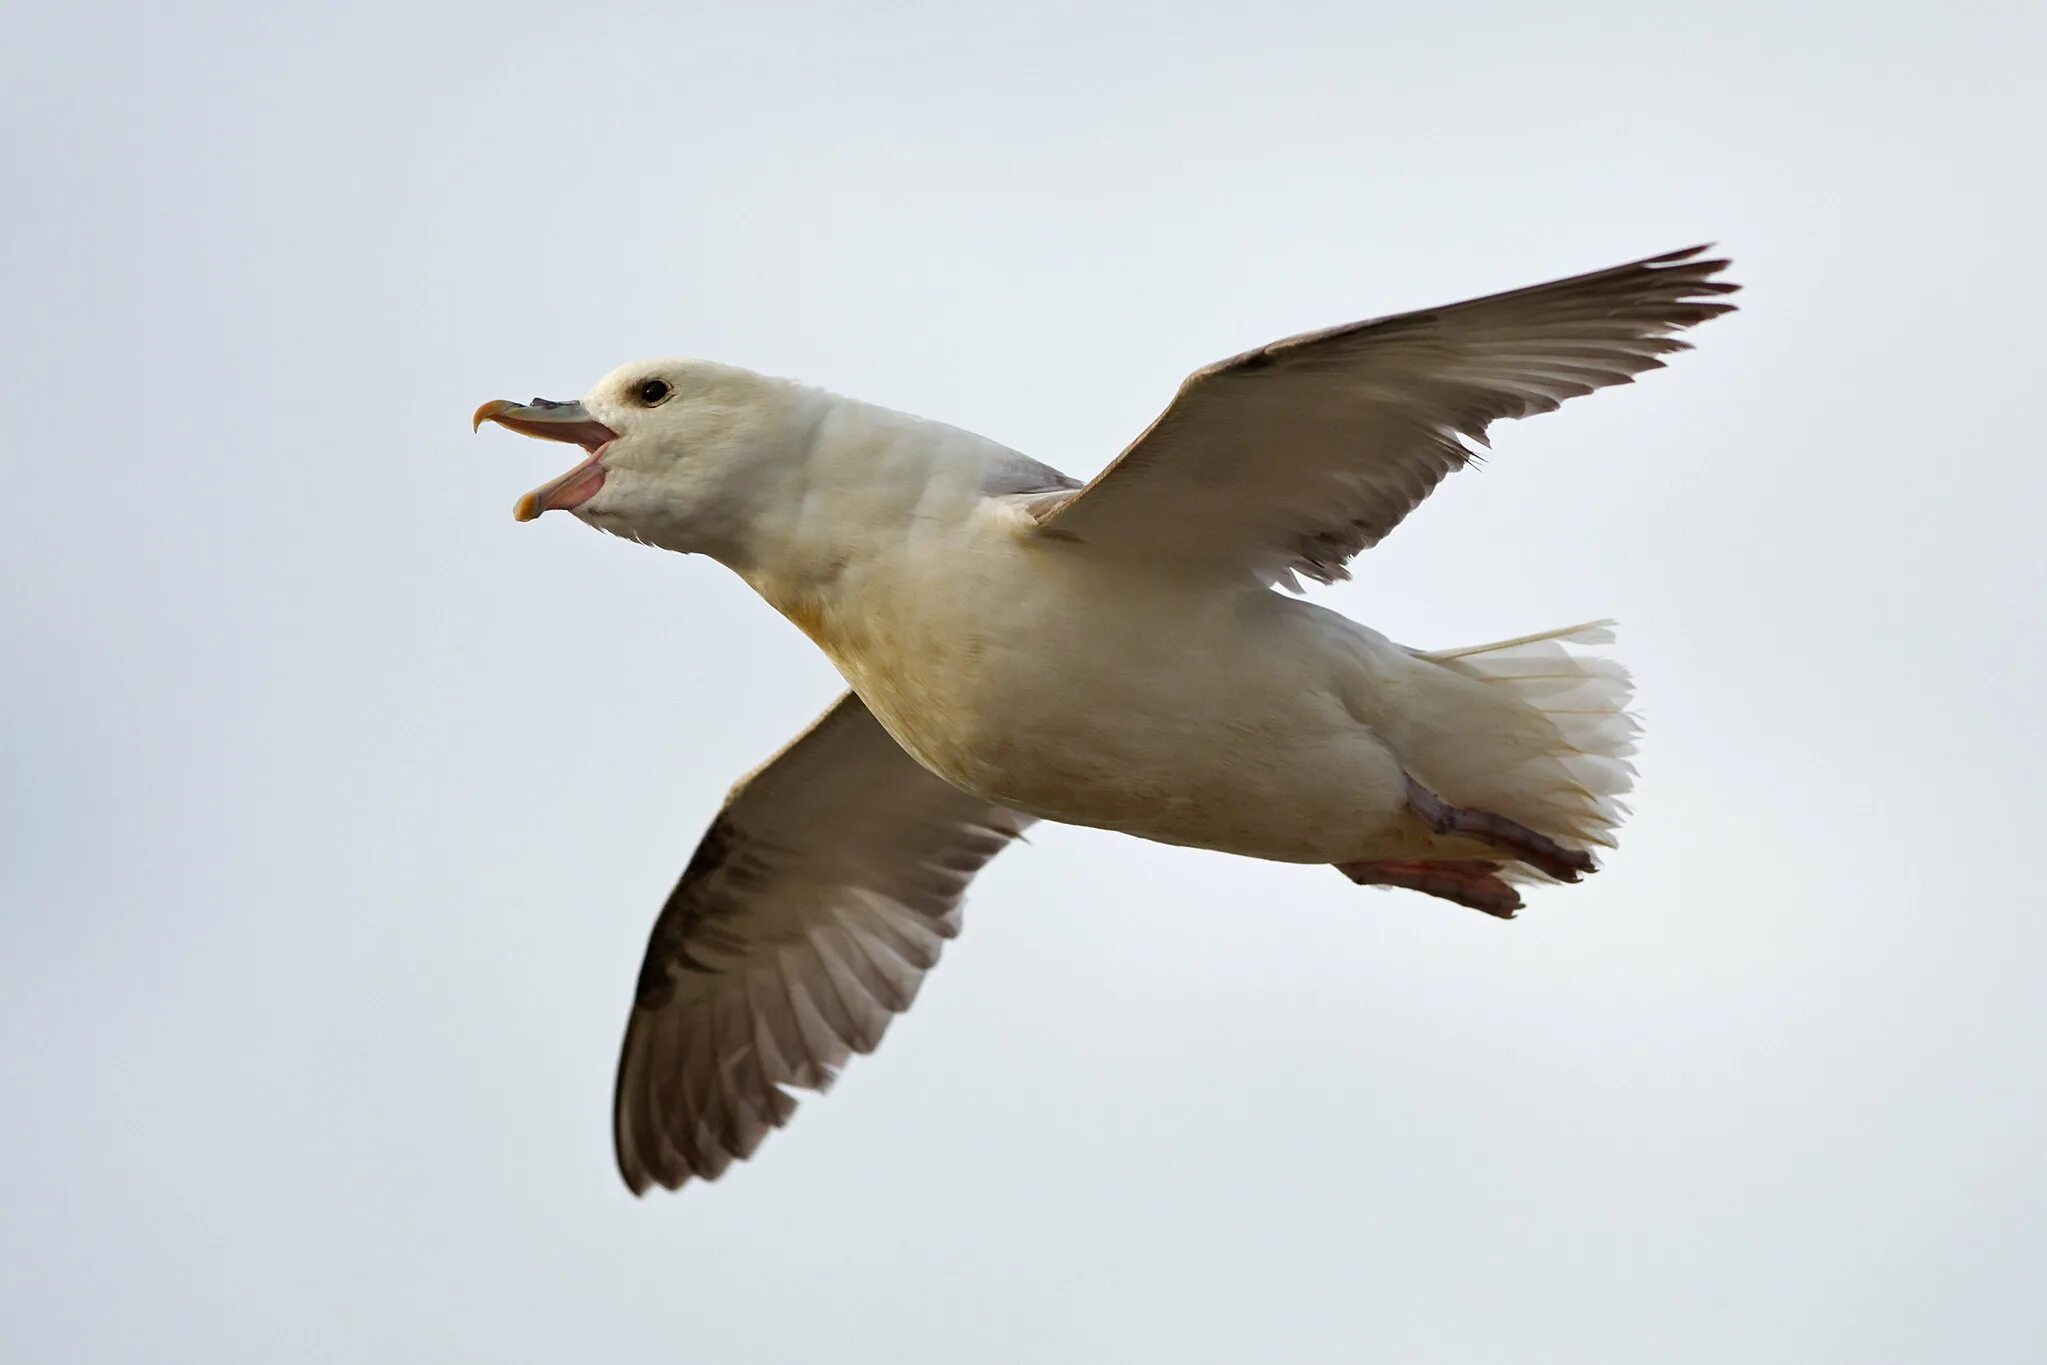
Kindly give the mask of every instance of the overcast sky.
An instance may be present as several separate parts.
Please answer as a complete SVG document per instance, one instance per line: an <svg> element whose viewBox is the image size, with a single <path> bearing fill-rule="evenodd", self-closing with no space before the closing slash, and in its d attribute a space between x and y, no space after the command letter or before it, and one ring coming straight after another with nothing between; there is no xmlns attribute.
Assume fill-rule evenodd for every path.
<svg viewBox="0 0 2047 1365"><path fill-rule="evenodd" d="M19 5L1 22L6 531L0 553L0 1353L10 1361L1036 1361L2003 1362L2047 1355L2042 836L2041 274L2041 6L1201 5L497 7ZM1614 614L1647 725L1635 821L1592 883L1539 892L1514 924L1337 877L1058 828L996 862L970 895L966 932L883 1047L719 1184L631 1200L611 1167L607 1113L615 1051L651 916L726 788L837 694L829 664L721 568L510 512L515 495L562 468L560 450L466 428L484 398L575 395L622 360L684 352L781 373L976 429L1081 475L1107 462L1199 364L1296 330L1513 287L1712 238L1750 289L1669 371L1513 428L1322 600L1416 646L1449 647Z"/></svg>

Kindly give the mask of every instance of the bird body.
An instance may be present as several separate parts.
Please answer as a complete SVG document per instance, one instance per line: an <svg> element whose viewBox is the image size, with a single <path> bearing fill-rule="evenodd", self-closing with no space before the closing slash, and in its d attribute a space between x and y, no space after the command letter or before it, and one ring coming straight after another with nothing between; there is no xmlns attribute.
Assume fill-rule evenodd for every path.
<svg viewBox="0 0 2047 1365"><path fill-rule="evenodd" d="M1382 742L1358 710L1386 709L1372 679L1372 635L1329 611L1250 585L1191 582L1139 565L1118 565L1109 579L1087 548L1042 539L1012 497L917 502L911 533L877 544L792 556L746 577L764 598L809 633L888 732L922 765L972 794L1039 818L1091 825L1163 841L1289 861L1331 862L1364 855L1400 804L1399 785ZM859 462L860 451L826 448L813 458ZM789 571L790 563L834 565L829 576Z"/></svg>
<svg viewBox="0 0 2047 1365"><path fill-rule="evenodd" d="M1606 642L1603 622L1451 651L1417 650L1278 588L1338 578L1485 440L1488 426L1633 377L1685 345L1670 333L1727 311L1716 262L1690 250L1463 304L1292 337L1197 372L1152 427L1089 485L961 429L705 361L665 360L623 366L578 403L486 404L476 418L585 446L590 458L520 502L521 520L561 507L597 528L724 563L817 643L851 691L785 751L735 788L655 925L625 1043L615 1116L621 1170L634 1188L717 1174L790 1115L789 1085L821 1089L850 1054L871 1049L954 931L966 879L1036 818L1276 861L1333 864L1357 883L1412 889L1508 918L1521 904L1512 884L1574 882L1595 868L1590 848L1612 845L1635 731L1625 671L1575 647Z"/></svg>
<svg viewBox="0 0 2047 1365"><path fill-rule="evenodd" d="M780 450L801 513L751 526L732 558L745 581L816 643L893 738L919 763L967 792L1031 816L1271 860L1316 863L1482 855L1486 850L1429 832L1406 807L1405 776L1443 769L1445 798L1479 797L1511 818L1542 816L1547 784L1571 783L1569 770L1554 764L1525 795L1464 778L1513 770L1518 732L1541 722L1528 703L1400 646L1342 615L1236 574L1196 574L1041 534L1029 507L1045 490L999 491L1025 457L968 432L783 381L753 377L774 404L817 412L805 438Z"/></svg>

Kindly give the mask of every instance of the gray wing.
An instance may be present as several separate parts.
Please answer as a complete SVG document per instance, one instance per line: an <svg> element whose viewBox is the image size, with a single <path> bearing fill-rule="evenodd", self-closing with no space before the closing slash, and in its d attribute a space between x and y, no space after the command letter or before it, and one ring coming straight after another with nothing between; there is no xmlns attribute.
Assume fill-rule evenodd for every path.
<svg viewBox="0 0 2047 1365"><path fill-rule="evenodd" d="M1451 472L1471 461L1491 422L1554 410L1562 402L1662 366L1662 356L1688 347L1672 333L1733 309L1714 297L1740 287L1710 278L1729 264L1696 247L1526 289L1292 337L1205 368L1188 378L1168 409L1110 466L1076 495L1043 499L1032 509L1044 532L1154 559L1241 569L1273 582L1295 571L1328 583L1347 576L1346 560L1379 542Z"/></svg>
<svg viewBox="0 0 2047 1365"><path fill-rule="evenodd" d="M656 1183L674 1189L693 1176L712 1180L787 1121L797 1104L786 1087L824 1090L852 1054L872 1051L893 1015L907 1009L945 941L957 935L961 897L973 874L1023 830L1028 818L962 793L911 760L850 692L799 738L736 787L702 840L653 928L623 1044L615 1091L614 1134L619 1172L636 1195Z"/></svg>

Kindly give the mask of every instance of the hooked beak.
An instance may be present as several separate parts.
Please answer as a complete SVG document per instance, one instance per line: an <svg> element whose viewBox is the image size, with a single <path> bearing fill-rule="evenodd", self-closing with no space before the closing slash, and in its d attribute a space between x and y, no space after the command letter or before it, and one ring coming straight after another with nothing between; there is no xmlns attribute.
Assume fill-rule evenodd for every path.
<svg viewBox="0 0 2047 1365"><path fill-rule="evenodd" d="M572 509L587 501L603 486L606 471L599 461L604 447L617 438L618 433L589 415L580 401L555 402L538 398L524 405L505 400L493 400L480 406L473 415L472 431L488 420L526 436L578 444L589 453L589 458L560 477L522 496L514 509L516 520L531 521L546 511Z"/></svg>

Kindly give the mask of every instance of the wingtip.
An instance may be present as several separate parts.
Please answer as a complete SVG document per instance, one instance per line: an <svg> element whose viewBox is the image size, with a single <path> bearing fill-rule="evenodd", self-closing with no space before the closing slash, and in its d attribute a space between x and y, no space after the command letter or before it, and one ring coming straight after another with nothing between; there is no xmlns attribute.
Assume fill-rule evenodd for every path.
<svg viewBox="0 0 2047 1365"><path fill-rule="evenodd" d="M1642 259L1638 264L1649 265L1664 265L1689 260L1713 249L1718 244L1711 242L1707 242Z"/></svg>
<svg viewBox="0 0 2047 1365"><path fill-rule="evenodd" d="M643 1198L652 1186L653 1180L635 1153L622 1143L614 1145L615 1169L630 1195L636 1199Z"/></svg>
<svg viewBox="0 0 2047 1365"><path fill-rule="evenodd" d="M1632 264L1639 267L1663 268L1682 267L1685 272L1711 275L1727 268L1732 264L1731 256L1716 256L1700 259L1718 248L1716 242L1707 242L1685 248L1641 259Z"/></svg>
<svg viewBox="0 0 2047 1365"><path fill-rule="evenodd" d="M1732 302L1708 301L1697 296L1726 296L1741 292L1745 286L1737 281L1712 278L1732 265L1731 256L1701 257L1717 248L1717 243L1707 242L1636 262L1637 266L1660 275L1670 271L1682 275L1684 293L1693 300L1687 306L1698 315L1684 325L1692 325L1740 309Z"/></svg>

